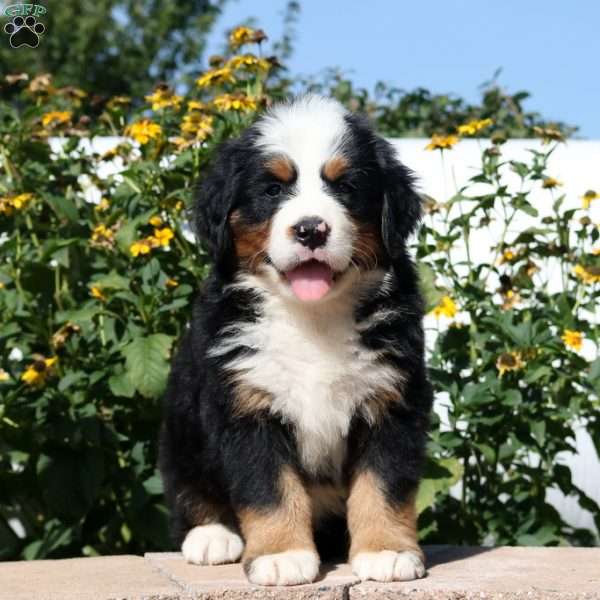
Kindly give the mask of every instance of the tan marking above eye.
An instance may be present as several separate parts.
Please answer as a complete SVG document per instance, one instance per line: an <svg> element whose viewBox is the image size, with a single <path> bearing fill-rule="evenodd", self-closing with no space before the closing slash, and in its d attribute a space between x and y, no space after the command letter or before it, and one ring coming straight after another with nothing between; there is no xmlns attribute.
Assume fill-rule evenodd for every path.
<svg viewBox="0 0 600 600"><path fill-rule="evenodd" d="M342 155L338 154L329 159L324 165L322 170L322 174L325 179L330 182L333 182L340 178L348 169L350 165L347 159Z"/></svg>
<svg viewBox="0 0 600 600"><path fill-rule="evenodd" d="M290 183L296 178L296 170L292 161L286 156L280 154L269 159L265 165L267 169L275 178L284 183Z"/></svg>

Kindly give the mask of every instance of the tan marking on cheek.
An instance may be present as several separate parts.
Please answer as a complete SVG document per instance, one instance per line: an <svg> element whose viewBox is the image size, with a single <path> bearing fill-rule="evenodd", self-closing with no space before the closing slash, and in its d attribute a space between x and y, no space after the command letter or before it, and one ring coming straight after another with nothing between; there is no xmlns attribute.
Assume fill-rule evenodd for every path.
<svg viewBox="0 0 600 600"><path fill-rule="evenodd" d="M347 504L348 514L348 525L351 537L350 561L360 552L378 552L384 550L400 551L411 550L419 554L423 558L417 539L417 519L414 494L405 502L396 506L391 505L384 494L382 483L376 475L368 470L357 472L351 483L349 499Z"/></svg>
<svg viewBox="0 0 600 600"><path fill-rule="evenodd" d="M236 254L242 265L253 273L264 260L267 254L267 250L270 228L270 220L259 224L249 224L245 223L239 211L236 210L231 213L229 220L233 235Z"/></svg>
<svg viewBox="0 0 600 600"><path fill-rule="evenodd" d="M236 383L234 386L235 402L233 410L234 416L246 416L253 415L268 410L272 403L273 397L270 393L243 383Z"/></svg>
<svg viewBox="0 0 600 600"><path fill-rule="evenodd" d="M292 161L286 156L281 155L279 156L275 156L269 159L265 165L268 171L281 182L288 183L292 182L296 176L296 170Z"/></svg>
<svg viewBox="0 0 600 600"><path fill-rule="evenodd" d="M385 256L385 252L380 230L376 225L362 223L355 219L352 219L356 232L353 244L353 262L360 268L364 270L370 270L375 269Z"/></svg>
<svg viewBox="0 0 600 600"><path fill-rule="evenodd" d="M349 161L342 155L335 155L324 164L322 174L328 181L333 182L340 178L345 173L349 167Z"/></svg>
<svg viewBox="0 0 600 600"><path fill-rule="evenodd" d="M312 533L312 509L310 496L297 474L288 467L284 467L281 472L279 483L280 500L279 505L262 509L245 508L239 511L238 515L242 534L246 543L243 559L245 565L249 564L253 559L259 556L293 550L309 550L316 551Z"/></svg>

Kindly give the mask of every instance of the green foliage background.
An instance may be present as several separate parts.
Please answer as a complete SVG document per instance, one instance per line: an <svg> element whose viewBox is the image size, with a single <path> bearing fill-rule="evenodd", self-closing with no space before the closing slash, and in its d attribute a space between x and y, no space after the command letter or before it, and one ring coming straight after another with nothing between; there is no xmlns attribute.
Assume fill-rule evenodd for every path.
<svg viewBox="0 0 600 600"><path fill-rule="evenodd" d="M288 92L293 83L271 63L266 68L242 67L234 71L236 81L193 88L187 98L176 101L168 90L159 90L167 104L155 110L138 98L139 108L84 96L45 78L4 80L0 118L0 559L33 558L141 552L169 548L161 484L156 468L156 440L160 419L160 403L173 347L188 316L192 295L207 269L205 257L186 234L193 180L204 170L219 142L242 131L262 108ZM296 85L328 91L351 107L369 112L382 133L390 135L446 134L470 119L492 118L494 125L482 131L496 142L482 153L481 170L451 198L427 199L428 215L415 246L430 310L446 296L468 317L467 325L442 328L430 363L436 390L448 393L449 427L434 423L427 471L418 500L422 539L428 543L597 544L591 532L570 528L546 501L547 488L556 486L598 517L599 507L572 483L569 468L557 461L557 453L573 448L575 427L585 426L597 443L600 438L598 403L600 360L590 364L560 339L565 329L576 330L598 345L598 330L593 317L598 297L598 257L590 253L599 231L582 210L564 209L558 189L547 189L555 211L512 239L506 230L495 249L505 262L454 261L451 249L458 239L469 242L474 230L496 219L507 225L519 212L538 218L529 195L548 180L547 162L556 140L521 164L503 158L502 143L507 137L537 134L556 139L568 131L522 110L523 94L509 96L492 83L477 106L422 90L406 93L382 88L372 97L338 75ZM131 140L107 155L86 151L81 144L98 136L124 133L143 141L133 122L150 134L140 145ZM550 261L558 262L563 274L563 289L550 293L546 285ZM92 184L105 200L99 205L88 202L84 192ZM97 175L108 161L116 161L122 172L104 177ZM506 181L507 172L517 172L522 184L514 190ZM472 186L483 183L490 189L486 195L472 193ZM14 518L26 532L21 538L9 524ZM60 137L61 149L51 149L47 137ZM489 293L488 280L500 282L498 294ZM517 294L520 301L504 309L501 303ZM160 246L157 230L173 236ZM516 366L499 376L499 363ZM235 98L246 108L226 107ZM461 497L448 493L459 482ZM148 252L133 251L146 240ZM149 130L144 118L161 127ZM228 100L219 109L214 97ZM571 269L580 264L579 277Z"/></svg>

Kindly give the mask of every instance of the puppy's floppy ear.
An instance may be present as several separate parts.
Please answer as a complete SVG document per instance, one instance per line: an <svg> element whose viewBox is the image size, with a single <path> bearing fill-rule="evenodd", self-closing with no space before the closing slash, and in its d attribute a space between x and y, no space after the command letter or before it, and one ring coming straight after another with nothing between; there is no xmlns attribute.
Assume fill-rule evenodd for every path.
<svg viewBox="0 0 600 600"><path fill-rule="evenodd" d="M220 271L229 271L233 266L235 257L232 234L228 220L229 215L234 205L243 164L240 159L241 151L238 139L220 144L213 163L210 169L201 181L196 191L195 218L195 224L197 237L207 250L210 259Z"/></svg>
<svg viewBox="0 0 600 600"><path fill-rule="evenodd" d="M405 250L406 240L415 230L420 220L422 212L422 199L413 187L415 178L412 172L406 167L400 163L392 146L382 138L378 138L376 144L377 159L383 176L383 190L384 194L382 212L382 237L385 248L392 259L399 257Z"/></svg>

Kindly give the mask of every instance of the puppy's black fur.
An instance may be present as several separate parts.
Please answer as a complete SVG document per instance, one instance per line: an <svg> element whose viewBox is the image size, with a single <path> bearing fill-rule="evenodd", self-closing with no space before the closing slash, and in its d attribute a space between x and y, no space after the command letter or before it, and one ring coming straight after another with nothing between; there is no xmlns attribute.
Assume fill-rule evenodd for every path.
<svg viewBox="0 0 600 600"><path fill-rule="evenodd" d="M235 390L225 367L235 355L253 350L239 346L220 356L209 356L206 351L225 334L228 326L257 320L260 316L260 302L252 291L228 286L246 268L236 253L235 235L229 219L236 210L248 226L268 222L280 206L294 190L295 182L275 182L282 189L274 196L273 175L264 169L265 155L255 144L260 132L253 126L239 138L221 145L211 169L199 187L196 204L196 231L214 267L194 303L192 315L174 360L165 400L165 416L160 449L160 465L170 509L172 537L178 547L191 527L216 520L236 530L240 511L249 508L264 511L275 510L282 498L277 482L284 467L289 467L307 485L319 482L347 488L356 473L366 469L378 476L390 506L400 506L414 496L421 472L432 396L424 365L424 337L421 323L423 308L416 271L407 251L407 238L414 232L420 218L421 202L414 190L412 174L396 159L392 146L374 134L367 122L358 116L348 115L343 150L350 166L339 181L324 183L355 221L379 232L382 245L377 267L388 272L386 288L378 288L357 303L354 316L365 348L379 351L382 360L404 373L403 403L388 403L376 424L369 422L358 411L351 422L341 480L336 481L326 473L308 474L299 458L293 424L284 422L267 410L241 415L235 412ZM348 541L344 515L335 515L313 525L321 554L345 555ZM384 310L394 317L376 321L370 326L360 328L373 314Z"/></svg>

